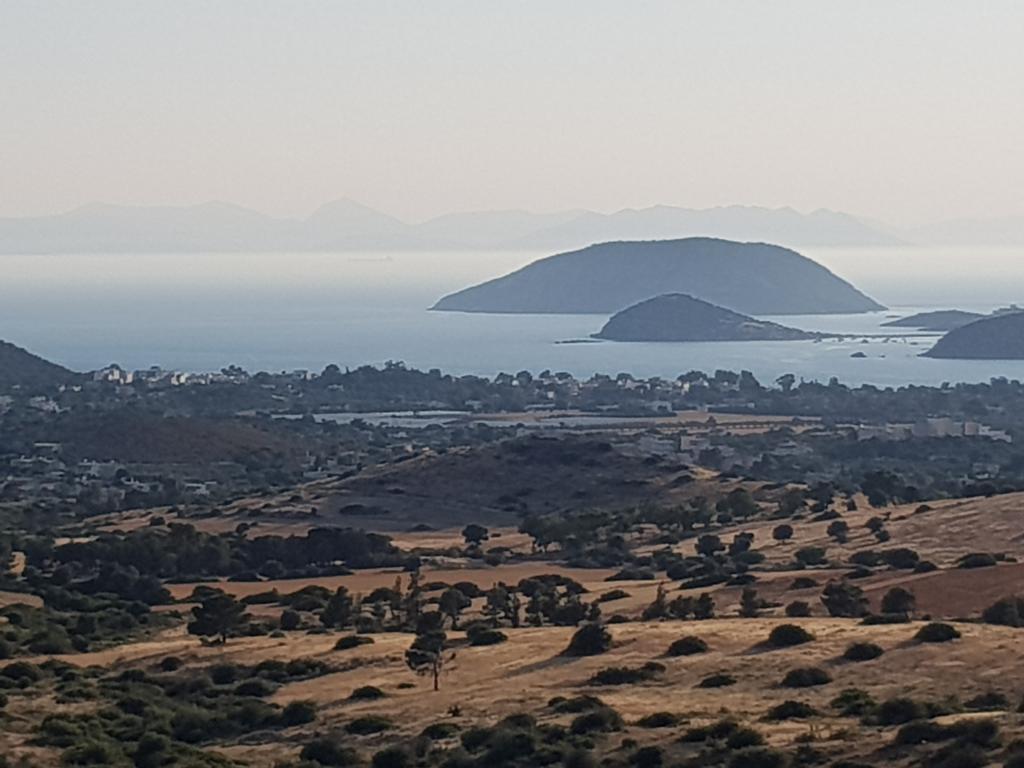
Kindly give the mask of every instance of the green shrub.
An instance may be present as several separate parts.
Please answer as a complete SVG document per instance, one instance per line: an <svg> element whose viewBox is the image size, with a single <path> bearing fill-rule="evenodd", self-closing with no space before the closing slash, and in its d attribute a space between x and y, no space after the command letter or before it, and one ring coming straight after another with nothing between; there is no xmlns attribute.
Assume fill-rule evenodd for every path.
<svg viewBox="0 0 1024 768"><path fill-rule="evenodd" d="M374 754L372 761L372 768L409 768L415 764L415 757L406 749L399 746L390 746Z"/></svg>
<svg viewBox="0 0 1024 768"><path fill-rule="evenodd" d="M379 688L375 686L369 685L359 687L353 690L349 697L350 700L377 700L385 697L385 693Z"/></svg>
<svg viewBox="0 0 1024 768"><path fill-rule="evenodd" d="M335 650L346 650L365 645L373 644L374 641L372 637L361 635L348 635L339 638L334 647Z"/></svg>
<svg viewBox="0 0 1024 768"><path fill-rule="evenodd" d="M791 700L787 700L769 710L765 719L771 721L777 721L793 719L802 719L812 717L817 714L816 710L807 703Z"/></svg>
<svg viewBox="0 0 1024 768"><path fill-rule="evenodd" d="M727 673L717 673L704 678L699 682L697 687L702 688L715 688L732 686L736 683L736 679Z"/></svg>
<svg viewBox="0 0 1024 768"><path fill-rule="evenodd" d="M420 733L420 737L433 741L437 741L453 737L461 730L457 724L449 722L438 722L427 726Z"/></svg>
<svg viewBox="0 0 1024 768"><path fill-rule="evenodd" d="M932 622L922 627L915 635L915 639L923 643L940 643L949 642L961 637L961 633L953 626L942 622Z"/></svg>
<svg viewBox="0 0 1024 768"><path fill-rule="evenodd" d="M848 661L857 662L863 662L876 659L883 655L884 651L881 647L876 644L868 642L858 642L850 645L843 654L843 658Z"/></svg>
<svg viewBox="0 0 1024 768"><path fill-rule="evenodd" d="M331 768L345 768L358 765L360 761L357 753L353 750L339 744L330 738L318 738L307 744L300 752L300 758L305 761L310 761Z"/></svg>
<svg viewBox="0 0 1024 768"><path fill-rule="evenodd" d="M847 688L830 701L830 706L839 711L840 716L859 717L867 715L874 711L877 705L875 701L868 692L855 688Z"/></svg>
<svg viewBox="0 0 1024 768"><path fill-rule="evenodd" d="M642 666L634 668L624 667L611 667L600 670L593 675L589 681L591 685L606 685L611 686L633 684L650 680L665 671L665 666L652 662L648 662Z"/></svg>
<svg viewBox="0 0 1024 768"><path fill-rule="evenodd" d="M739 728L738 724L733 720L729 719L723 719L709 725L692 728L685 732L681 738L682 743L694 743L725 740L730 735Z"/></svg>
<svg viewBox="0 0 1024 768"><path fill-rule="evenodd" d="M366 715L358 718L348 723L345 727L346 732L356 735L369 735L379 733L391 729L393 725L392 721L387 717L376 715Z"/></svg>
<svg viewBox="0 0 1024 768"><path fill-rule="evenodd" d="M733 731L726 739L726 746L732 750L737 750L764 745L764 739L762 735L755 730L750 728L740 727Z"/></svg>
<svg viewBox="0 0 1024 768"><path fill-rule="evenodd" d="M674 714L667 712L656 712L641 718L636 722L636 726L644 728L665 728L674 727L681 722L681 718Z"/></svg>
<svg viewBox="0 0 1024 768"><path fill-rule="evenodd" d="M583 657L603 654L610 649L612 640L611 635L604 626L598 623L590 623L582 626L574 634L567 648L563 651L563 655L573 657Z"/></svg>
<svg viewBox="0 0 1024 768"><path fill-rule="evenodd" d="M280 724L285 727L292 727L309 723L315 721L317 709L315 702L307 700L297 700L288 703L281 712L280 719Z"/></svg>
<svg viewBox="0 0 1024 768"><path fill-rule="evenodd" d="M563 697L555 697L548 702L548 706L557 713L564 714L576 714L602 708L606 706L602 700L595 696L586 694L567 699Z"/></svg>
<svg viewBox="0 0 1024 768"><path fill-rule="evenodd" d="M901 725L916 720L927 718L929 714L929 709L925 704L906 697L894 697L883 702L877 707L875 719L880 725Z"/></svg>
<svg viewBox="0 0 1024 768"><path fill-rule="evenodd" d="M508 640L508 636L503 632L497 629L482 627L480 628L475 628L467 633L467 638L471 646L490 646L503 643Z"/></svg>
<svg viewBox="0 0 1024 768"><path fill-rule="evenodd" d="M768 748L758 747L758 748L743 750L731 756L728 763L728 768L785 768L790 762L784 753Z"/></svg>
<svg viewBox="0 0 1024 768"><path fill-rule="evenodd" d="M666 655L676 657L694 655L704 653L708 651L708 644L701 638L694 636L686 636L673 642L668 649Z"/></svg>
<svg viewBox="0 0 1024 768"><path fill-rule="evenodd" d="M978 695L970 699L963 704L965 708L972 711L994 711L1007 710L1011 707L1008 699L1004 694L994 691Z"/></svg>
<svg viewBox="0 0 1024 768"><path fill-rule="evenodd" d="M814 640L813 636L800 626L791 624L782 624L773 628L769 635L768 644L773 647L778 648L792 647L810 642Z"/></svg>
<svg viewBox="0 0 1024 768"><path fill-rule="evenodd" d="M590 711L580 715L573 720L569 730L575 735L582 735L599 732L611 732L621 730L623 726L622 718L614 709L605 706Z"/></svg>
<svg viewBox="0 0 1024 768"><path fill-rule="evenodd" d="M781 683L782 687L799 688L813 687L827 684L831 682L832 678L826 670L816 667L809 667L807 668L798 668L791 670L786 674Z"/></svg>

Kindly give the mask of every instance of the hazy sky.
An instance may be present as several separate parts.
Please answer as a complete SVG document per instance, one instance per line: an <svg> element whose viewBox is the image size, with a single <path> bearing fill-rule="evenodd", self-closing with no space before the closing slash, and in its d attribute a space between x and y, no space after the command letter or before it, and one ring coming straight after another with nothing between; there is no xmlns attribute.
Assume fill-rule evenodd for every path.
<svg viewBox="0 0 1024 768"><path fill-rule="evenodd" d="M661 203L700 207L733 203L839 209L904 224L956 216L1024 214L1024 4L1018 0L750 0L492 1L112 0L0 0L0 216L54 212L92 201L149 204L228 200L280 215L302 215L328 199L349 197L413 220L455 210L501 208L610 210Z"/></svg>

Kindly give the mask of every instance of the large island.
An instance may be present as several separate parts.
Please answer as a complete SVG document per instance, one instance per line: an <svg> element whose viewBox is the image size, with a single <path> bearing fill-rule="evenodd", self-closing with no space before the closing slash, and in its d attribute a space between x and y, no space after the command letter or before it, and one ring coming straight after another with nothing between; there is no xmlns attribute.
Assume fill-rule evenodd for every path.
<svg viewBox="0 0 1024 768"><path fill-rule="evenodd" d="M953 330L941 338L932 349L925 353L924 357L949 359L1024 360L1024 311L1014 311L988 317Z"/></svg>
<svg viewBox="0 0 1024 768"><path fill-rule="evenodd" d="M882 306L823 266L788 248L760 243L744 243L708 238L690 238L660 241L609 242L541 259L515 272L441 298L433 310L494 313L611 314L644 300L666 293L683 293L747 315L860 313L881 310Z"/></svg>

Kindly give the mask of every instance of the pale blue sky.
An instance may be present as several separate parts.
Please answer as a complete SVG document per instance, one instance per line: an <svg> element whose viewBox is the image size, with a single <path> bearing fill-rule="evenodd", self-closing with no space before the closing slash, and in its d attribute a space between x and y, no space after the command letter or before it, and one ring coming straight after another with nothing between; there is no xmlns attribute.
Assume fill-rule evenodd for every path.
<svg viewBox="0 0 1024 768"><path fill-rule="evenodd" d="M1024 4L1013 0L834 0L493 2L483 0L330 2L245 0L1 0L0 5L0 215L46 214L92 201L149 204L228 200L280 215L302 215L329 198L350 197L414 220L454 210L507 208L612 210L661 203L701 207L732 203L841 209L906 225L944 217L1024 214Z"/></svg>

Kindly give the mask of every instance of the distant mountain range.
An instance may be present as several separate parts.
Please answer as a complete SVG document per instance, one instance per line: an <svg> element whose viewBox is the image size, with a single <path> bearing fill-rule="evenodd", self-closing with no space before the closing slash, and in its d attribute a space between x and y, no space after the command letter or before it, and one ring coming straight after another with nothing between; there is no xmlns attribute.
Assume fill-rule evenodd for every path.
<svg viewBox="0 0 1024 768"><path fill-rule="evenodd" d="M191 206L134 206L90 204L65 213L38 217L0 218L0 253L75 253L190 252L502 249L565 250L613 240L668 239L702 236L742 241L771 242L791 247L933 245L1024 245L1024 218L953 220L911 230L897 229L845 213L822 209L803 214L793 209L740 206L692 209L663 205L604 214L582 209L540 214L519 210L454 213L413 224L345 198L323 205L311 215L300 219L278 218L228 203L212 202Z"/></svg>
<svg viewBox="0 0 1024 768"><path fill-rule="evenodd" d="M81 253L290 251L473 249L567 250L609 240L668 239L692 236L710 236L736 240L772 242L790 246L868 246L900 244L901 240L882 228L846 214L823 210L805 214L789 208L774 209L737 206L699 210L662 206L605 214L582 210L543 214L520 211L488 211L448 214L414 225L346 199L326 204L304 220L277 218L231 204L214 202L186 207L144 207L92 204L58 215L21 218L0 218L0 253Z"/></svg>
<svg viewBox="0 0 1024 768"><path fill-rule="evenodd" d="M682 293L745 315L841 314L876 311L885 308L823 266L790 249L762 243L744 243L712 238L695 237L676 240L609 242L540 259L512 273L443 297L432 309L441 311L554 314L610 314L663 293Z"/></svg>

